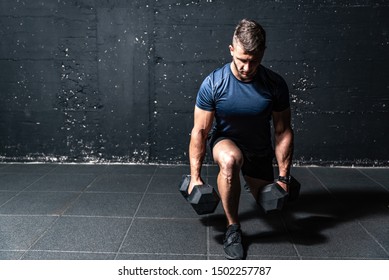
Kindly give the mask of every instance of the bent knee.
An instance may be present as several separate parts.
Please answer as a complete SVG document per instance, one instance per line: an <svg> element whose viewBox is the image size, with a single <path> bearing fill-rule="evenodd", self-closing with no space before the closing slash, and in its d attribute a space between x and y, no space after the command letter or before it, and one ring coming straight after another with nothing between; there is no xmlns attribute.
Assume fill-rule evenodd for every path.
<svg viewBox="0 0 389 280"><path fill-rule="evenodd" d="M242 167L243 162L243 158L241 154L242 153L237 153L233 151L229 151L227 152L222 152L219 154L219 158L218 163L220 168L223 173L224 174L228 175L227 177L231 177L233 173L238 172L239 172L241 167Z"/></svg>

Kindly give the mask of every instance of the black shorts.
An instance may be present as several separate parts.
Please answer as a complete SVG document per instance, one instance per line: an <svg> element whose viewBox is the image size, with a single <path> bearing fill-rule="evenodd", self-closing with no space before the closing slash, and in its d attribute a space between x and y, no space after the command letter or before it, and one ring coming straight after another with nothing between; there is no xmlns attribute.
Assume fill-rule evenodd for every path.
<svg viewBox="0 0 389 280"><path fill-rule="evenodd" d="M248 176L253 178L265 180L270 181L274 181L274 172L273 165L274 153L270 152L266 155L259 155L248 151L243 147L234 141L227 137L217 137L210 135L208 139L208 143L210 147L211 151L213 151L213 147L219 142L224 139L228 139L234 142L239 149L241 150L244 160L241 170L243 176Z"/></svg>

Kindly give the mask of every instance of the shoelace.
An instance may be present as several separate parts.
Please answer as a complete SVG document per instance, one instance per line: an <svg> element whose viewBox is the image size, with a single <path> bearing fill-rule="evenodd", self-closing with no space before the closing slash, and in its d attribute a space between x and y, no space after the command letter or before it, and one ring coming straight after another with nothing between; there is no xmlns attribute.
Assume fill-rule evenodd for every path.
<svg viewBox="0 0 389 280"><path fill-rule="evenodd" d="M238 229L233 231L227 232L225 240L227 244L225 245L228 246L235 243L241 243L241 235Z"/></svg>

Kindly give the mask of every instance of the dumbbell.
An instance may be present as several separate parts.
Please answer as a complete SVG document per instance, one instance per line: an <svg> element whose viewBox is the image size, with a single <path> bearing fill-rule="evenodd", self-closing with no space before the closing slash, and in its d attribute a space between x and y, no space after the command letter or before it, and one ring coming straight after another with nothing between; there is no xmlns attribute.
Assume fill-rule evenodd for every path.
<svg viewBox="0 0 389 280"><path fill-rule="evenodd" d="M264 211L266 213L274 211L281 210L284 206L286 202L290 202L294 201L298 198L301 186L299 182L292 176L291 181L289 185L289 192L285 191L280 185L275 182L267 185L262 188L258 193L257 202L261 207Z"/></svg>
<svg viewBox="0 0 389 280"><path fill-rule="evenodd" d="M207 184L194 186L192 192L188 195L188 190L191 178L190 175L183 175L182 179L179 186L179 190L184 197L191 205L198 215L201 215L213 213L218 205L220 199L215 189L211 186Z"/></svg>
<svg viewBox="0 0 389 280"><path fill-rule="evenodd" d="M289 185L288 196L288 202L293 202L297 200L299 196L300 192L301 185L292 175L291 177L291 181Z"/></svg>

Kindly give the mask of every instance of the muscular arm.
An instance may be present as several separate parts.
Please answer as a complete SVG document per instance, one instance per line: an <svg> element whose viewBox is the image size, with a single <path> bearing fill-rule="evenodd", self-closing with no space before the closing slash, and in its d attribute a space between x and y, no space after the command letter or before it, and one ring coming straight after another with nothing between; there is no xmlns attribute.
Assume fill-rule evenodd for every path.
<svg viewBox="0 0 389 280"><path fill-rule="evenodd" d="M208 134L211 128L213 123L214 113L213 111L206 111L201 109L196 106L194 112L194 125L191 134L189 149L190 170L191 174L191 181L189 189L189 193L190 193L194 185L202 184L201 173L201 169L203 161L205 156L206 150L206 142Z"/></svg>
<svg viewBox="0 0 389 280"><path fill-rule="evenodd" d="M285 110L280 112L273 112L273 119L275 139L275 153L279 168L279 176L285 176L289 175L290 168L292 163L293 151L293 142L294 136L293 131L291 127L291 112L289 108Z"/></svg>

